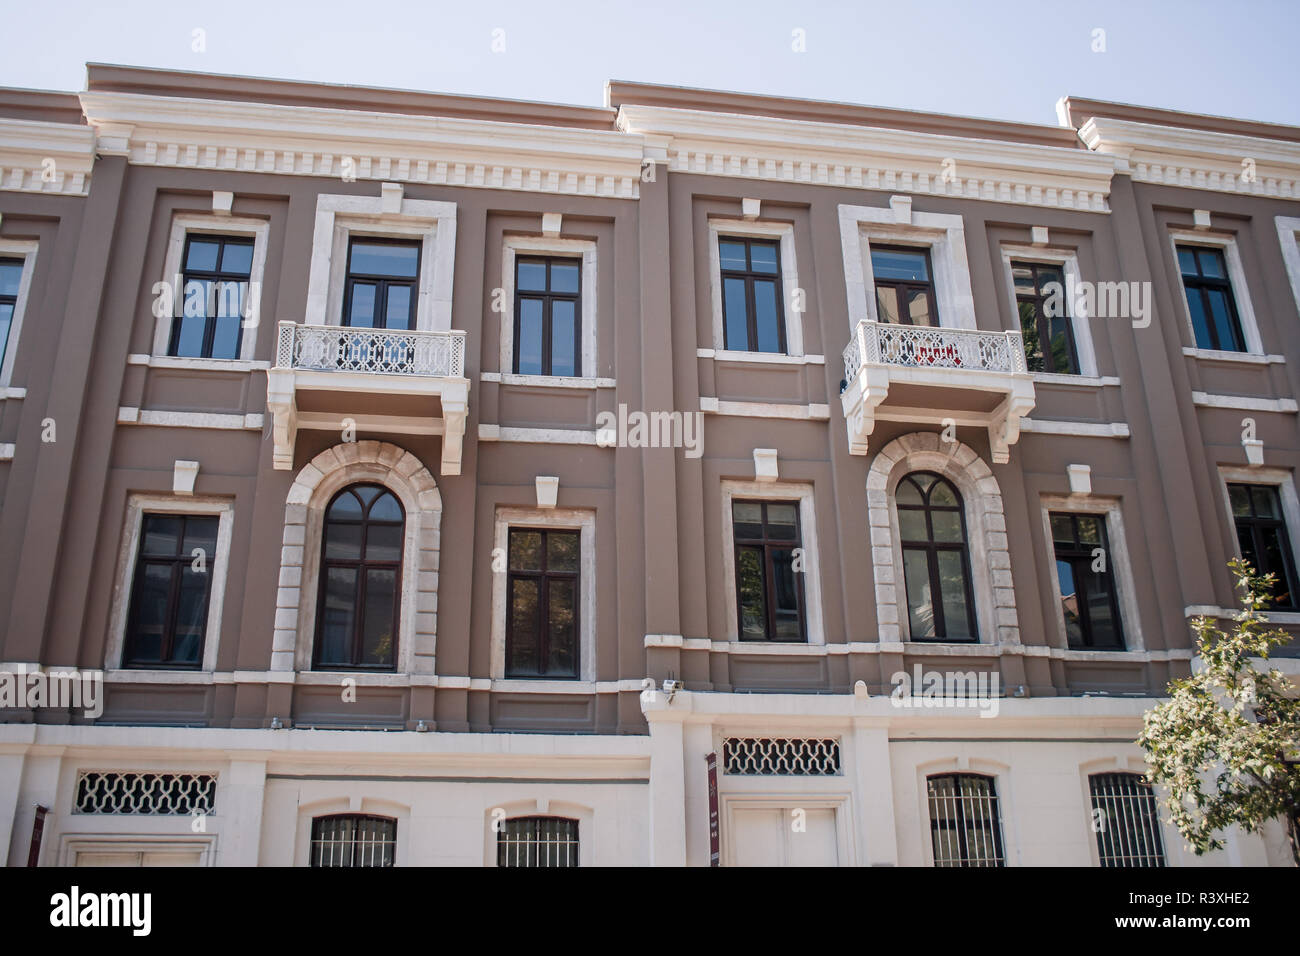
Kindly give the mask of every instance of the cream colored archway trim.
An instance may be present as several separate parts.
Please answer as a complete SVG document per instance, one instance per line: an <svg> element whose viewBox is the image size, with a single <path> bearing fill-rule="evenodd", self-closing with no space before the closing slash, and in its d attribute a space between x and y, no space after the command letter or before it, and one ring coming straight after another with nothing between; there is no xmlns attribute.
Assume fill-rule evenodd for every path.
<svg viewBox="0 0 1300 956"><path fill-rule="evenodd" d="M352 483L369 481L384 485L398 497L406 514L397 668L398 674L435 674L436 617L442 501L436 482L420 459L395 444L370 440L339 444L320 453L299 472L287 497L271 666L272 671L311 670L324 509L335 494Z"/></svg>

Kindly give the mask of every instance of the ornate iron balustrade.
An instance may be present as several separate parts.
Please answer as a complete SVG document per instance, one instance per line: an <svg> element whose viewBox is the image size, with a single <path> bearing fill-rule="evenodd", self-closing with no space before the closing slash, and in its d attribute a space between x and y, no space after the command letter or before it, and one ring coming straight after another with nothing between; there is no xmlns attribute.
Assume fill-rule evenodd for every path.
<svg viewBox="0 0 1300 956"><path fill-rule="evenodd" d="M459 330L437 331L410 331L309 325L283 321L279 323L276 359L276 368L452 378L464 378L465 332Z"/></svg>
<svg viewBox="0 0 1300 956"><path fill-rule="evenodd" d="M933 368L1011 373L1027 373L1027 367L1020 331L994 332L861 321L843 354L846 381L851 381L863 365L880 365L917 368Z"/></svg>

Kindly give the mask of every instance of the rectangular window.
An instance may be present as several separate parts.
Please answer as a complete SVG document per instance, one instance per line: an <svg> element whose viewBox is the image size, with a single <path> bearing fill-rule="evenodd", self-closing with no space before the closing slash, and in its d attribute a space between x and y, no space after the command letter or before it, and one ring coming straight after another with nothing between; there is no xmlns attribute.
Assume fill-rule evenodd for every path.
<svg viewBox="0 0 1300 956"><path fill-rule="evenodd" d="M1155 795L1151 786L1142 775L1127 773L1103 773L1089 776L1089 785L1093 812L1092 825L1096 838L1100 865L1105 868L1126 867L1162 867L1166 864Z"/></svg>
<svg viewBox="0 0 1300 956"><path fill-rule="evenodd" d="M909 247L895 247L872 244L870 248L878 317L878 321L921 326L939 326L929 250Z"/></svg>
<svg viewBox="0 0 1300 956"><path fill-rule="evenodd" d="M506 678L577 678L579 674L579 603L580 531L573 530L510 528L508 539L508 605L505 671Z"/></svg>
<svg viewBox="0 0 1300 956"><path fill-rule="evenodd" d="M740 640L790 642L804 642L806 638L802 551L798 501L732 500L732 512Z"/></svg>
<svg viewBox="0 0 1300 956"><path fill-rule="evenodd" d="M515 274L515 348L513 371L518 374L566 376L581 376L581 260L569 257L516 257Z"/></svg>
<svg viewBox="0 0 1300 956"><path fill-rule="evenodd" d="M506 820L498 832L497 845L497 866L502 867L577 867L579 863L578 820L554 817L525 817Z"/></svg>
<svg viewBox="0 0 1300 956"><path fill-rule="evenodd" d="M24 260L19 258L0 258L0 368L3 367L14 317L17 307L18 292L24 266Z"/></svg>
<svg viewBox="0 0 1300 956"><path fill-rule="evenodd" d="M1270 607L1279 610L1297 610L1297 578L1288 531L1283 516L1277 487L1269 485L1229 484L1228 489L1241 556L1261 574L1271 573L1276 576Z"/></svg>
<svg viewBox="0 0 1300 956"><path fill-rule="evenodd" d="M174 320L168 354L181 357L235 359L240 356L244 309L247 298L254 250L254 239L250 237L191 234L186 237L182 261L181 316Z"/></svg>
<svg viewBox="0 0 1300 956"><path fill-rule="evenodd" d="M145 514L142 518L122 667L177 668L198 668L202 660L209 605L211 575L215 556L219 519L218 515Z"/></svg>
<svg viewBox="0 0 1300 956"><path fill-rule="evenodd" d="M1214 248L1180 245L1176 247L1179 266L1193 327L1197 348L1226 351L1246 351L1243 334L1223 252Z"/></svg>
<svg viewBox="0 0 1300 956"><path fill-rule="evenodd" d="M730 237L719 237L719 254L725 345L726 350L777 353L786 353L779 241Z"/></svg>
<svg viewBox="0 0 1300 956"><path fill-rule="evenodd" d="M1049 516L1054 546L1059 586L1058 598L1063 612L1069 647L1077 649L1104 650L1120 650L1124 648L1112 560L1106 533L1106 518L1102 515L1051 512Z"/></svg>
<svg viewBox="0 0 1300 956"><path fill-rule="evenodd" d="M420 245L419 241L354 237L349 241L348 264L344 287L343 324L348 327L399 330L415 329L418 294L417 286L420 263Z"/></svg>
<svg viewBox="0 0 1300 956"><path fill-rule="evenodd" d="M999 808L994 778L976 774L943 774L927 778L934 865L938 867L1000 867L1005 865Z"/></svg>
<svg viewBox="0 0 1300 956"><path fill-rule="evenodd" d="M1031 372L1078 374L1079 368L1071 321L1066 304L1064 269L1058 264L1012 261L1011 268L1028 367Z"/></svg>

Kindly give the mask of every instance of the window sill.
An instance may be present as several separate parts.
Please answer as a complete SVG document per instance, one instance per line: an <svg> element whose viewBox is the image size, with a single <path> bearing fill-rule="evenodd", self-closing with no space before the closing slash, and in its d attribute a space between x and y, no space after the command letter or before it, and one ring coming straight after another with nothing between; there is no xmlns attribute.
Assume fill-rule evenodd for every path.
<svg viewBox="0 0 1300 956"><path fill-rule="evenodd" d="M716 361L758 364L793 365L816 364L825 365L825 356L818 354L791 355L783 353L757 352L717 349L697 348L697 357L712 359Z"/></svg>
<svg viewBox="0 0 1300 956"><path fill-rule="evenodd" d="M1208 361L1264 365L1273 364L1284 364L1286 360L1283 355L1201 349L1193 347L1183 347L1182 352L1186 356Z"/></svg>
<svg viewBox="0 0 1300 956"><path fill-rule="evenodd" d="M1112 376L1090 376L1056 373L1035 372L1031 374L1035 383L1070 386L1091 387L1120 386L1120 378Z"/></svg>
<svg viewBox="0 0 1300 956"><path fill-rule="evenodd" d="M512 373L484 372L480 376L481 383L496 383L506 385L577 389L616 388L616 380L612 378L532 375L524 375Z"/></svg>
<svg viewBox="0 0 1300 956"><path fill-rule="evenodd" d="M157 368L192 370L202 370L245 373L257 370L268 370L271 364L267 361L244 359L223 359L178 357L135 353L128 355L128 364Z"/></svg>

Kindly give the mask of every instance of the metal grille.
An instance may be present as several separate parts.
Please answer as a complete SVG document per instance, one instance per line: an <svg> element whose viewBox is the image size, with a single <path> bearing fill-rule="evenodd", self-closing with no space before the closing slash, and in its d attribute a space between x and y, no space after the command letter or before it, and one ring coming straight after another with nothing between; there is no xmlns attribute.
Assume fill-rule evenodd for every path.
<svg viewBox="0 0 1300 956"><path fill-rule="evenodd" d="M846 381L851 381L863 365L891 365L907 367L964 369L1010 373L1025 373L1027 368L1021 335L1018 331L988 332L966 329L931 327L862 321L858 326L843 354Z"/></svg>
<svg viewBox="0 0 1300 956"><path fill-rule="evenodd" d="M1140 775L1129 773L1104 773L1089 776L1089 781L1099 859L1101 867L1165 867L1164 851L1154 792L1148 781Z"/></svg>
<svg viewBox="0 0 1300 956"><path fill-rule="evenodd" d="M213 814L215 807L217 774L187 774L88 772L82 771L77 782L74 812L86 814L141 814L170 815Z"/></svg>
<svg viewBox="0 0 1300 956"><path fill-rule="evenodd" d="M390 867L394 865L396 842L396 821L389 818L367 815L346 814L321 817L313 819L311 849L311 867Z"/></svg>
<svg viewBox="0 0 1300 956"><path fill-rule="evenodd" d="M578 821L566 818L550 817L523 817L505 820L498 834L498 847L497 865L503 867L577 867L579 863Z"/></svg>
<svg viewBox="0 0 1300 956"><path fill-rule="evenodd" d="M739 775L837 775L841 773L839 741L834 738L745 738L731 737L723 741L723 773Z"/></svg>
<svg viewBox="0 0 1300 956"><path fill-rule="evenodd" d="M456 330L440 331L411 331L307 325L286 321L279 324L276 361L276 368L293 368L318 371L335 371L459 378L464 375L465 332Z"/></svg>
<svg viewBox="0 0 1300 956"><path fill-rule="evenodd" d="M934 862L936 867L999 867L1005 865L1000 816L994 778L975 774L947 774L928 777L928 788Z"/></svg>

